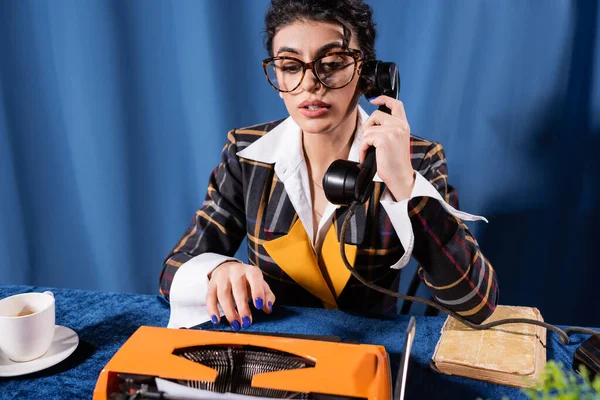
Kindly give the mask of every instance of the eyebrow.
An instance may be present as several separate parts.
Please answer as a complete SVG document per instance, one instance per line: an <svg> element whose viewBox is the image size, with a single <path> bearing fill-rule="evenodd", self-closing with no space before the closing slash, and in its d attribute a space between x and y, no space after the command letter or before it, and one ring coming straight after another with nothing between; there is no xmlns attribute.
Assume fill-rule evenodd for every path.
<svg viewBox="0 0 600 400"><path fill-rule="evenodd" d="M317 50L317 54L320 54L328 51L329 50L336 48L342 48L343 46L342 42L337 41L335 42L331 42L326 44L322 46ZM295 54L300 55L300 53L297 49L290 47L283 46L278 49L277 56L281 53L286 52Z"/></svg>

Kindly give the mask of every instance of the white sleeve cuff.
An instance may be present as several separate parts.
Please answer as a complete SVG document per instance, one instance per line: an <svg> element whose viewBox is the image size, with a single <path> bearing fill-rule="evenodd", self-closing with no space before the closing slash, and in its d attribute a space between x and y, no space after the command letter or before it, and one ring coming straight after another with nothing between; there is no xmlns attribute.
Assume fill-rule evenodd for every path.
<svg viewBox="0 0 600 400"><path fill-rule="evenodd" d="M419 173L415 171L415 183L409 198L398 202L394 201L392 196L388 189L385 189L380 201L388 215L396 233L405 251L403 255L391 268L396 269L400 269L407 265L411 257L414 245L414 234L408 213L408 200L417 197L429 197L434 198L439 201L446 210L453 216L462 220L473 221L481 220L488 222L484 217L469 214L458 210L446 203L435 187Z"/></svg>
<svg viewBox="0 0 600 400"><path fill-rule="evenodd" d="M170 319L167 327L172 328L191 327L207 321L211 319L206 309L206 302L205 300L208 287L208 275L218 266L227 261L240 261L234 258L214 253L203 253L191 259L180 266L175 274L171 285L169 298L170 302Z"/></svg>

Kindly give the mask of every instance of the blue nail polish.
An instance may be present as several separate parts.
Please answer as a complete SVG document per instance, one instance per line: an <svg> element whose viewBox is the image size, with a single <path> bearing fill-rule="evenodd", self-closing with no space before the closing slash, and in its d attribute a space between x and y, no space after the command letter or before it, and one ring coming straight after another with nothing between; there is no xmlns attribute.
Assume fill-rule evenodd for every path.
<svg viewBox="0 0 600 400"><path fill-rule="evenodd" d="M372 101L374 99L378 97L379 96L374 96L369 98L368 97L368 101Z"/></svg>
<svg viewBox="0 0 600 400"><path fill-rule="evenodd" d="M269 311L273 310L272 309L273 304L271 303L273 302L269 301L268 304Z"/></svg>
<svg viewBox="0 0 600 400"><path fill-rule="evenodd" d="M217 317L216 315L212 315L211 319L213 324L217 324L219 322Z"/></svg>
<svg viewBox="0 0 600 400"><path fill-rule="evenodd" d="M232 326L235 331L239 331L241 329L239 321L235 320L234 320L231 325L232 325Z"/></svg>
<svg viewBox="0 0 600 400"><path fill-rule="evenodd" d="M250 326L251 325L251 321L249 317L248 316L244 316L242 319L243 323L243 327L246 328Z"/></svg>
<svg viewBox="0 0 600 400"><path fill-rule="evenodd" d="M263 299L259 297L257 299L256 297L255 304L256 308L259 310L263 309Z"/></svg>

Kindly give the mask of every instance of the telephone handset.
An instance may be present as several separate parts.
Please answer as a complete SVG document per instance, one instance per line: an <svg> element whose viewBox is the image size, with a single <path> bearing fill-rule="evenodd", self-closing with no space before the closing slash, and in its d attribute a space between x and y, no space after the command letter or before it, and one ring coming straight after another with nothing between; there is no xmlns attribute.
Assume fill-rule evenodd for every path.
<svg viewBox="0 0 600 400"><path fill-rule="evenodd" d="M373 185L372 181L376 171L375 147L369 147L362 164L346 160L337 160L332 163L324 175L322 184L326 197L331 203L341 205L349 205L356 200L361 204L365 203L372 193ZM385 95L394 98L398 97L400 82L399 72L396 64L392 62L375 61L366 61L361 68L361 87L368 99L381 95ZM384 106L380 106L378 110L391 114L390 110Z"/></svg>

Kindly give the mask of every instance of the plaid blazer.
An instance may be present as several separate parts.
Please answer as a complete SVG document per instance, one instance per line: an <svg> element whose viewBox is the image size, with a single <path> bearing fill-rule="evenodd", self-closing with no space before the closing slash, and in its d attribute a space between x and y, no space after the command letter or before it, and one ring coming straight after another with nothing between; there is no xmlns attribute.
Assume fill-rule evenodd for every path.
<svg viewBox="0 0 600 400"><path fill-rule="evenodd" d="M212 172L205 201L176 245L166 258L160 277L160 292L168 299L172 280L179 266L199 254L209 252L233 256L246 236L249 263L260 268L266 281L275 295L278 304L317 307L323 307L323 301L291 278L274 260L265 248L265 244L288 234L299 218L288 197L284 186L274 171L274 165L238 157L237 153L280 124L282 120L229 131L227 142L222 151L222 161ZM419 275L433 293L435 300L474 322L480 323L494 311L498 298L498 288L494 270L482 253L475 238L462 221L447 212L436 199L425 197L417 197L409 201L409 214L414 234L413 256L419 264ZM379 201L385 187L384 182L375 182L373 194L365 204L357 208L346 233L346 243L356 245L354 268L367 279L379 285L397 291L401 271L388 268L405 253L385 210ZM447 183L447 166L444 151L440 144L411 135L412 167L431 183L448 203L458 209L458 196L456 190ZM338 308L360 312L396 312L396 300L364 286L351 276L336 300ZM332 225L338 236L348 208L343 206L335 211Z"/></svg>

